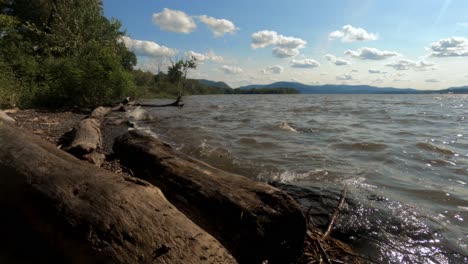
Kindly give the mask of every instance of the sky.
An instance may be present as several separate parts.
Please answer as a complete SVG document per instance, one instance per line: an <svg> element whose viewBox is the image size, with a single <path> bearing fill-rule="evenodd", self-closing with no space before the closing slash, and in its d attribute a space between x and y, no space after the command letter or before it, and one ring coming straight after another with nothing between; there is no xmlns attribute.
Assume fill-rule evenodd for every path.
<svg viewBox="0 0 468 264"><path fill-rule="evenodd" d="M272 0L198 0L103 0L105 17L119 19L127 35L121 39L128 48L137 54L138 61L137 68L154 72L166 71L170 60L195 57L198 63L197 69L190 71L189 77L227 82L232 88L252 84L266 84L279 81L293 81L311 85L341 84L424 89L441 89L456 86L468 85L468 0L394 0L390 1L370 0L292 0L288 1Z"/></svg>

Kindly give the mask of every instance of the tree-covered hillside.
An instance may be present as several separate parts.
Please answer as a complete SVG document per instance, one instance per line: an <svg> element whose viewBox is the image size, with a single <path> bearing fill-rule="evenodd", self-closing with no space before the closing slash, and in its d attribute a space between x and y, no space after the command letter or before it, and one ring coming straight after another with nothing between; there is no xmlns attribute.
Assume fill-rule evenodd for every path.
<svg viewBox="0 0 468 264"><path fill-rule="evenodd" d="M17 105L22 107L39 106L57 107L78 105L83 106L105 103L124 95L134 95L136 91L132 76L131 71L136 62L135 54L129 51L119 39L125 34L120 30L121 25L119 21L106 19L103 15L103 8L101 2L97 0L0 0L0 105Z"/></svg>

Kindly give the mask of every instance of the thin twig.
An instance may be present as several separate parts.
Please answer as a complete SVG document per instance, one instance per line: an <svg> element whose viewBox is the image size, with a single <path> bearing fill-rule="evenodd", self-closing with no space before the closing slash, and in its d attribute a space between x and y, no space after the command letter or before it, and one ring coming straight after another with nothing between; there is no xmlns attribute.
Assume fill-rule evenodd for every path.
<svg viewBox="0 0 468 264"><path fill-rule="evenodd" d="M322 237L322 240L325 240L330 234L333 227L333 225L338 215L339 211L341 211L342 207L343 207L347 192L347 187L346 184L343 190L339 204L337 208L331 218L329 222L328 227L326 231Z"/></svg>
<svg viewBox="0 0 468 264"><path fill-rule="evenodd" d="M320 241L321 240L316 240L318 245L321 252L324 257L326 263L328 264L332 264L328 255L324 249Z"/></svg>

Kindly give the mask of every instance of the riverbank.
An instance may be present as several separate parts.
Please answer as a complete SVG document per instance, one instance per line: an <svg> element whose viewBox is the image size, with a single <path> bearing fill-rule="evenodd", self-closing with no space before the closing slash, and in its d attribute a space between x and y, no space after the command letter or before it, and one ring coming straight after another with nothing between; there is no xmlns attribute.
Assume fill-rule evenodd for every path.
<svg viewBox="0 0 468 264"><path fill-rule="evenodd" d="M35 110L19 110L8 115L15 118L18 126L24 130L28 131L50 142L59 148L63 148L61 144L64 140L64 136L72 130L80 120L87 116L86 113L60 112L54 112ZM125 175L127 171L133 174L131 170L125 169L115 157L111 150L111 146L115 138L127 132L128 128L127 123L122 119L125 115L121 113L113 113L103 122L102 133L104 139L103 149L106 155L106 159L102 167L115 173ZM306 249L301 260L302 262L317 259L323 255L322 251L328 249L332 243L335 251L330 258L335 259L343 259L350 261L352 255L350 249L344 245L333 240L328 240L332 242L320 244L320 232L308 232L306 242ZM349 255L344 254L339 258L338 257L341 254L336 252L336 247L344 247ZM354 261L359 262L355 259Z"/></svg>

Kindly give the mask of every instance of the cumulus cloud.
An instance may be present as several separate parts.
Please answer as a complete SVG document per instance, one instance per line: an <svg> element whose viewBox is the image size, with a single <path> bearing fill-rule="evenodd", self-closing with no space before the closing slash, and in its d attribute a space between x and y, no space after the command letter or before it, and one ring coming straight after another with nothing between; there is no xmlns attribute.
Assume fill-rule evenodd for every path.
<svg viewBox="0 0 468 264"><path fill-rule="evenodd" d="M281 74L284 70L284 68L282 66L278 65L274 65L262 70L261 72L264 74L270 73L273 74Z"/></svg>
<svg viewBox="0 0 468 264"><path fill-rule="evenodd" d="M346 42L363 41L372 40L376 40L379 38L375 34L367 32L365 29L361 28L356 28L350 25L346 25L340 30L334 31L329 34L329 38L330 40L341 39L341 41Z"/></svg>
<svg viewBox="0 0 468 264"><path fill-rule="evenodd" d="M220 37L227 33L234 33L234 32L239 29L234 25L234 23L228 20L224 19L218 19L204 15L200 16L199 17L200 21L209 27L210 29L213 33L215 37Z"/></svg>
<svg viewBox="0 0 468 264"><path fill-rule="evenodd" d="M353 77L349 74L345 74L337 76L336 75L336 80L346 81L351 80L353 80Z"/></svg>
<svg viewBox="0 0 468 264"><path fill-rule="evenodd" d="M318 62L312 59L305 59L301 60L291 60L290 62L290 66L294 68L312 68L319 67L320 65Z"/></svg>
<svg viewBox="0 0 468 264"><path fill-rule="evenodd" d="M190 33L196 29L196 25L193 19L185 13L181 11L168 9L169 8L164 8L162 12L153 14L153 23L159 25L162 30L180 33Z"/></svg>
<svg viewBox="0 0 468 264"><path fill-rule="evenodd" d="M273 50L273 55L279 58L290 58L299 55L299 49L304 48L307 43L306 41L299 38L291 37L284 36L274 31L264 30L263 31L259 31L252 34L252 42L251 46L255 49L260 48L264 48L270 46L276 46Z"/></svg>
<svg viewBox="0 0 468 264"><path fill-rule="evenodd" d="M379 50L375 48L364 47L355 51L349 50L345 52L345 54L359 59L368 60L383 60L392 57L401 55L399 53L391 51L385 51Z"/></svg>
<svg viewBox="0 0 468 264"><path fill-rule="evenodd" d="M325 57L327 60L333 63L337 66L342 66L349 65L352 63L346 60L335 56L331 54L326 54Z"/></svg>
<svg viewBox="0 0 468 264"><path fill-rule="evenodd" d="M219 63L222 63L224 60L225 59L221 56L217 55L212 51L210 51L206 53L198 53L193 51L189 51L185 53L186 58L187 57L194 57L199 63L203 63L207 61L211 61Z"/></svg>
<svg viewBox="0 0 468 264"><path fill-rule="evenodd" d="M396 70L408 70L412 69L418 71L424 71L430 69L434 66L434 64L429 62L421 61L418 62L406 59L402 59L388 64L386 66L394 68Z"/></svg>
<svg viewBox="0 0 468 264"><path fill-rule="evenodd" d="M224 65L218 69L220 69L220 70L226 74L229 74L234 75L242 73L243 71L240 67L228 65Z"/></svg>
<svg viewBox="0 0 468 264"><path fill-rule="evenodd" d="M425 82L432 83L436 83L441 82L437 79L426 79Z"/></svg>
<svg viewBox="0 0 468 264"><path fill-rule="evenodd" d="M367 71L371 74L383 74L387 73L387 72L375 69L370 69Z"/></svg>
<svg viewBox="0 0 468 264"><path fill-rule="evenodd" d="M468 56L468 39L463 37L450 37L452 38L443 39L431 44L430 48L432 51L429 56L436 57L455 57Z"/></svg>
<svg viewBox="0 0 468 264"><path fill-rule="evenodd" d="M384 81L384 79L380 78L376 78L378 79L375 79L371 82L374 83L383 83Z"/></svg>
<svg viewBox="0 0 468 264"><path fill-rule="evenodd" d="M179 52L175 49L169 48L158 44L152 41L138 40L133 39L127 36L122 36L121 40L128 49L134 52L138 55L142 56L155 57L168 57L173 56Z"/></svg>

